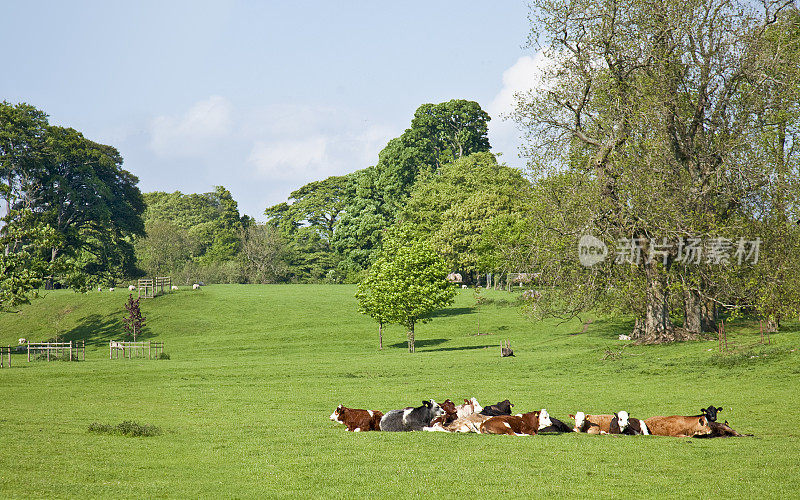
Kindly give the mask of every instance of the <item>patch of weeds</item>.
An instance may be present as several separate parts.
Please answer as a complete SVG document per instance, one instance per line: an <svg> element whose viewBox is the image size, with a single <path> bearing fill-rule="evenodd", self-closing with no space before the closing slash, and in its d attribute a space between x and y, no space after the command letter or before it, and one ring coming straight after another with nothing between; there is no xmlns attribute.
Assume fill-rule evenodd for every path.
<svg viewBox="0 0 800 500"><path fill-rule="evenodd" d="M159 427L152 425L143 425L133 421L123 421L122 423L115 425L95 423L90 424L88 431L93 433L115 435L121 435L131 437L145 437L161 435L162 431Z"/></svg>
<svg viewBox="0 0 800 500"><path fill-rule="evenodd" d="M161 352L157 358L159 360L170 360L170 356L168 353L162 352Z"/></svg>
<svg viewBox="0 0 800 500"><path fill-rule="evenodd" d="M747 350L713 354L707 361L710 365L722 368L729 368L737 366L744 366L768 362L782 358L790 354L794 349L786 347L781 348L777 347L772 348L764 347L756 349L747 349Z"/></svg>

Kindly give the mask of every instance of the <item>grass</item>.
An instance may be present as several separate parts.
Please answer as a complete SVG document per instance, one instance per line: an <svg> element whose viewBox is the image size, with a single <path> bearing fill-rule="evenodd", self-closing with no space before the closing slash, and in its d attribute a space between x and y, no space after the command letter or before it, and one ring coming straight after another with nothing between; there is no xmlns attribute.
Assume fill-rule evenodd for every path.
<svg viewBox="0 0 800 500"><path fill-rule="evenodd" d="M473 292L463 290L453 306L417 329L417 353L406 352L404 332L397 326L384 331L385 350L377 351L377 326L355 312L354 287L313 285L282 286L228 285L177 292L141 303L148 325L142 338L164 341L170 361L108 359L108 340L120 338L122 311L128 291L78 293L55 291L12 314L0 314L0 345L15 345L21 336L35 342L53 338L87 341L86 362L27 362L23 354L12 355L12 369L0 369L0 497L373 497L393 495L454 498L496 494L523 499L541 495L565 497L797 497L800 490L800 350L800 328L793 322L771 338L771 346L756 345L758 328L745 321L728 326L729 342L740 347L731 354L718 354L716 341L623 348L617 337L629 324L597 317L583 335L581 322L529 322L514 305L514 297L504 292L481 293L490 300L476 306ZM349 433L327 418L338 404L384 411L416 404L426 398L459 400L473 395L486 404L509 398L520 412L544 407L567 423L567 413L629 411L633 417L696 413L711 403L725 408L719 416L739 432L756 434L753 438L705 440L672 438L569 435L526 438L432 433ZM145 422L164 431L147 439L86 432L92 422ZM510 339L516 357L499 358L500 339ZM622 351L615 359L604 359L607 350Z"/></svg>

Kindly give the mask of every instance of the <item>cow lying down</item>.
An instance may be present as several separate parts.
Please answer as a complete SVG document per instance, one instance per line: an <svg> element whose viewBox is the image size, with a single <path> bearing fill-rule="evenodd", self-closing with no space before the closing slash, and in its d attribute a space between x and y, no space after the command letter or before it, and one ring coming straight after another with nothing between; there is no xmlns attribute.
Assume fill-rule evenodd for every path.
<svg viewBox="0 0 800 500"><path fill-rule="evenodd" d="M689 437L696 437L709 436L714 432L709 421L705 415L697 416L656 416L646 419L645 422L651 434L658 436Z"/></svg>
<svg viewBox="0 0 800 500"><path fill-rule="evenodd" d="M380 430L379 425L380 421L383 416L382 412L378 411L348 408L340 404L329 418L334 421L345 425L348 431L356 432L371 431L376 431Z"/></svg>
<svg viewBox="0 0 800 500"><path fill-rule="evenodd" d="M540 410L512 416L508 415L492 416L481 424L479 432L483 434L498 434L522 436L525 435L535 435L538 431L540 427L545 427L551 424L548 416L546 410Z"/></svg>
<svg viewBox="0 0 800 500"><path fill-rule="evenodd" d="M637 435L646 435L650 434L648 427L644 421L630 417L626 411L621 411L612 415L605 414L597 415L586 414L583 412L578 412L574 415L568 415L575 420L575 424L574 431L592 434L614 434Z"/></svg>
<svg viewBox="0 0 800 500"><path fill-rule="evenodd" d="M393 432L408 431L421 431L430 426L432 421L437 417L446 413L434 400L426 401L422 402L422 406L415 408L408 408L397 410L391 410L382 417L380 421L380 430Z"/></svg>

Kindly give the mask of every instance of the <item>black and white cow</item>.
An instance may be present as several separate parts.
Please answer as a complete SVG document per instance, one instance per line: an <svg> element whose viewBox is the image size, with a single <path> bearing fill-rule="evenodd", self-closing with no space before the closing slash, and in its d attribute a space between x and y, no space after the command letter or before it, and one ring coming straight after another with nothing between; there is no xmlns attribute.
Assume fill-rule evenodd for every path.
<svg viewBox="0 0 800 500"><path fill-rule="evenodd" d="M540 415L540 426L537 433L558 433L573 432L572 428L558 419L549 415L545 409L542 409Z"/></svg>
<svg viewBox="0 0 800 500"><path fill-rule="evenodd" d="M426 427L430 426L433 419L446 413L435 401L431 400L422 402L422 406L415 408L409 408L398 410L392 410L386 413L380 420L380 427L381 431L421 431Z"/></svg>
<svg viewBox="0 0 800 500"><path fill-rule="evenodd" d="M634 418L629 417L628 411L621 411L615 414L609 426L609 434L640 435L649 435L649 431L644 421Z"/></svg>

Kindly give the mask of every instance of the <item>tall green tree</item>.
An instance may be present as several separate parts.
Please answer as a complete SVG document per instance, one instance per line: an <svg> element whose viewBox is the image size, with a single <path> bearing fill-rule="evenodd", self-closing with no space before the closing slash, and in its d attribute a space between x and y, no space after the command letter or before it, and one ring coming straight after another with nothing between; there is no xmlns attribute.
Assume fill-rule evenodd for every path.
<svg viewBox="0 0 800 500"><path fill-rule="evenodd" d="M412 188L421 174L434 172L442 165L474 153L489 151L490 146L487 134L489 117L476 102L464 100L452 100L444 103L422 105L416 111L410 127L400 136L389 141L380 153L377 164L362 171L356 177L355 196L345 209L340 220L339 228L334 234L333 245L346 263L352 266L367 266L374 258L375 252L379 250L384 230L393 223L407 201Z"/></svg>
<svg viewBox="0 0 800 500"><path fill-rule="evenodd" d="M442 255L452 271L471 276L479 272L496 270L487 266L491 260L487 252L491 251L484 237L484 230L497 217L504 215L515 216L522 210L522 200L526 199L529 184L520 171L497 163L496 158L489 151L469 155L442 166L434 173L422 176L412 189L406 205L398 216L401 223L409 225L419 237L429 238L434 249Z"/></svg>
<svg viewBox="0 0 800 500"><path fill-rule="evenodd" d="M415 324L430 321L432 313L452 303L456 294L456 288L445 280L449 270L446 264L426 242L418 240L408 240L408 234L401 233L387 240L384 252L372 265L366 278L359 286L357 294L363 311L381 321L385 320L404 326L407 332L409 353L415 352Z"/></svg>
<svg viewBox="0 0 800 500"><path fill-rule="evenodd" d="M23 196L22 189L22 182L42 159L44 152L44 142L48 126L46 114L34 107L25 103L13 104L3 100L0 104L0 195L5 201L5 210L6 218L11 212L12 206L19 197Z"/></svg>
<svg viewBox="0 0 800 500"><path fill-rule="evenodd" d="M48 257L53 273L63 277L71 288L85 289L99 282L112 282L138 273L131 238L145 234L143 220L144 203L137 185L139 179L122 168L122 158L115 148L90 141L74 129L50 126L46 138L47 155L30 169L23 182L24 197L16 203L20 206L29 206L36 215L35 224L53 227L59 238Z"/></svg>
<svg viewBox="0 0 800 500"><path fill-rule="evenodd" d="M734 293L721 266L687 266L677 261L681 238L751 236L749 206L767 201L761 186L771 183L750 137L760 128L756 118L761 90L750 84L775 65L773 57L760 57L752 50L788 3L776 1L754 4L721 0L671 1L650 4L632 0L571 0L559 3L535 1L531 18L539 21L531 39L542 39L552 62L540 91L521 96L516 118L529 132L535 176L544 177L565 170L585 178L586 191L578 195L593 202L580 217L586 224L576 228L567 218L548 231L557 235L569 234L594 233L613 245L622 238L643 243L640 254L664 257L639 259L633 266L602 265L572 273L572 266L563 266L564 274L552 276L561 290L577 299L560 302L591 304L586 298L616 297L614 291L624 289L629 292L619 306L638 317L633 334L640 341L669 341L681 337L671 321L671 309L687 295L717 303ZM564 185L557 199L563 199L569 188ZM660 246L671 248L663 255Z"/></svg>

